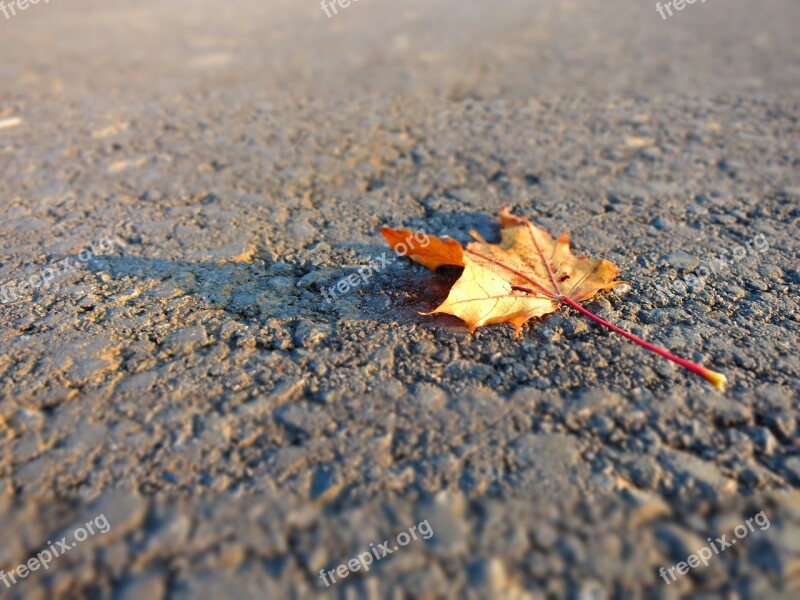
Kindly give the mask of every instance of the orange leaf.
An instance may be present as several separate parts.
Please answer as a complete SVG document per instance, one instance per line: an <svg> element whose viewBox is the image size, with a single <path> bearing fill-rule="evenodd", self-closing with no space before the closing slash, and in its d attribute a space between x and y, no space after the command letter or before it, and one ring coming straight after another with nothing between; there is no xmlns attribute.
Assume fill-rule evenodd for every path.
<svg viewBox="0 0 800 600"><path fill-rule="evenodd" d="M637 337L594 315L578 304L594 297L597 293L626 283L617 279L619 268L608 260L574 256L570 250L570 238L566 233L555 239L528 219L511 214L507 207L500 212L501 240L499 245L487 243L475 231L471 232L476 241L470 242L464 249L457 241L425 236L430 242L423 247L419 244L408 250L409 258L433 270L443 265L463 267L463 273L453 286L444 302L429 314L446 313L461 318L473 333L477 327L498 323L512 323L518 338L524 322L556 311L561 303L568 305L600 324L704 377L721 390L726 382L724 376L680 358ZM384 228L380 231L395 251L410 246L411 232Z"/></svg>

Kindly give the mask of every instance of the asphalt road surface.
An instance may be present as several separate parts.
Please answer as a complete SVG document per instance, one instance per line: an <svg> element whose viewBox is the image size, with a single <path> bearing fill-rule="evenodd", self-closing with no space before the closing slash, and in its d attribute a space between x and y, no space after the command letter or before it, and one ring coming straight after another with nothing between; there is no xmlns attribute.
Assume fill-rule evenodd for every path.
<svg viewBox="0 0 800 600"><path fill-rule="evenodd" d="M798 230L800 211L800 4L791 0L693 2L662 17L653 2L601 1L355 0L329 17L317 1L63 1L16 3L7 18L0 12L0 473L0 595L15 598L637 598L794 598L800 591L800 404ZM498 239L497 213L506 204L556 234L569 229L577 252L617 262L628 285L587 303L599 315L680 355L723 372L731 383L725 393L566 309L526 325L518 341L510 325L481 328L472 336L457 318L421 315L441 302L458 273L427 270L392 255L377 230L388 225L466 240L470 230ZM326 301L325 292L349 275L356 285ZM372 262L367 281L356 274Z"/></svg>

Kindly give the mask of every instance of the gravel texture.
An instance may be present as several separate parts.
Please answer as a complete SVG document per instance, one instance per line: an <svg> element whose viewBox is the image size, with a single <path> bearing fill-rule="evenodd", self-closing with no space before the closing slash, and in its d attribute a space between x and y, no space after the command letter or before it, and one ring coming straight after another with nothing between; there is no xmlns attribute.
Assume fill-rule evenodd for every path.
<svg viewBox="0 0 800 600"><path fill-rule="evenodd" d="M634 10L621 0L570 2L356 2L329 20L315 3L146 2L36 4L0 25L7 47L0 70L0 303L0 568L6 573L101 514L111 526L7 589L0 575L0 594L23 598L562 598L795 598L800 587L800 381L797 235L800 212L800 51L796 43L797 4L789 1L695 3L665 22L647 2ZM569 229L577 252L615 261L630 284L587 303L595 313L678 354L726 373L731 387L724 393L566 309L526 325L517 341L511 325L481 328L472 336L457 318L422 316L444 298L458 272L430 272L390 253L377 230L386 224L464 240L473 229L491 241L498 238L497 212L506 204L556 234ZM434 531L327 589L318 575L425 520ZM770 523L668 586L658 574L762 511ZM349 277L352 289L324 296Z"/></svg>

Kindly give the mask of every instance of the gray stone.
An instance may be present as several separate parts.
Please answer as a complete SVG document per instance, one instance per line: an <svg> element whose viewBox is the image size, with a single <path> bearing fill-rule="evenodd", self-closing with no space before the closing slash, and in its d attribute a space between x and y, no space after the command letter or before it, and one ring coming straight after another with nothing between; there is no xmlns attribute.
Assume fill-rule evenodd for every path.
<svg viewBox="0 0 800 600"><path fill-rule="evenodd" d="M293 432L310 437L317 436L330 422L325 413L317 406L307 403L293 403L281 407L276 414L276 421Z"/></svg>
<svg viewBox="0 0 800 600"><path fill-rule="evenodd" d="M765 456L772 456L777 448L778 445L777 441L769 429L759 427L748 429L748 433L759 453Z"/></svg>
<svg viewBox="0 0 800 600"><path fill-rule="evenodd" d="M698 258L695 256L683 251L679 251L666 255L662 256L661 260L669 265L673 268L683 271L692 271L699 266L700 262Z"/></svg>
<svg viewBox="0 0 800 600"><path fill-rule="evenodd" d="M103 534L103 543L108 543L122 539L125 535L141 526L147 514L148 508L147 500L137 494L120 491L110 491L103 494L84 514L80 521L93 520L100 516L104 516L110 526L108 532Z"/></svg>
<svg viewBox="0 0 800 600"><path fill-rule="evenodd" d="M327 339L331 332L328 326L302 321L295 327L294 338L295 345L302 348L309 348L317 346L322 343Z"/></svg>
<svg viewBox="0 0 800 600"><path fill-rule="evenodd" d="M164 348L169 352L173 354L183 354L191 352L200 347L207 345L209 342L205 329L200 326L185 326L170 333L164 341Z"/></svg>
<svg viewBox="0 0 800 600"><path fill-rule="evenodd" d="M468 544L468 525L464 519L464 498L459 494L440 492L433 501L420 508L417 516L420 521L427 520L434 533L428 543L434 553L439 555L451 557L456 556L462 556L467 552Z"/></svg>
<svg viewBox="0 0 800 600"><path fill-rule="evenodd" d="M118 593L114 595L115 600L150 600L163 597L166 591L166 584L165 579L161 574L151 573L153 574L138 575L121 583Z"/></svg>

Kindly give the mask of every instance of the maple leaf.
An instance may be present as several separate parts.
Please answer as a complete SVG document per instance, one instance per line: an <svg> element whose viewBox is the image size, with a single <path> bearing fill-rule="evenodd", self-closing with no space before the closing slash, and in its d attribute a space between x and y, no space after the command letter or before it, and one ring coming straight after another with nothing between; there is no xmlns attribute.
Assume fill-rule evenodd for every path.
<svg viewBox="0 0 800 600"><path fill-rule="evenodd" d="M719 389L724 389L726 378L722 375L674 355L663 349L653 345L595 315L579 304L594 297L599 291L611 289L628 282L618 280L619 268L608 260L575 256L570 249L570 238L566 233L555 239L527 219L513 215L507 207L500 212L501 240L499 245L487 243L475 230L470 232L475 240L464 248L456 241L428 236L429 243L422 247L409 248L404 244L412 234L408 231L383 228L380 232L396 252L401 246L412 260L432 269L445 265L463 267L463 272L451 289L445 301L429 314L444 313L463 319L472 333L477 327L498 323L511 323L515 328L516 338L520 336L522 325L530 319L556 312L561 304L568 305L597 323L674 362L703 377Z"/></svg>

